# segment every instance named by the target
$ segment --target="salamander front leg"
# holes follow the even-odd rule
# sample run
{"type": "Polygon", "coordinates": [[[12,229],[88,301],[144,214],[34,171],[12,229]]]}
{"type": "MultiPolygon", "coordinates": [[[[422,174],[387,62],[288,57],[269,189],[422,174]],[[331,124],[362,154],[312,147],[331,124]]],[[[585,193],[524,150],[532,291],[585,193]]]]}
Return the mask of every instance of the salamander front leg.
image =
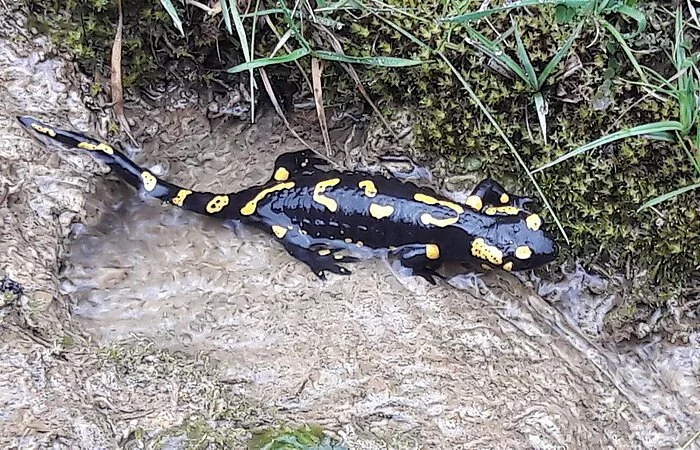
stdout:
{"type": "Polygon", "coordinates": [[[395,255],[399,256],[401,265],[412,270],[413,275],[422,277],[432,285],[436,284],[434,276],[444,280],[446,278],[436,271],[441,265],[440,259],[440,248],[435,244],[415,244],[403,246],[394,251],[395,255]]]}
{"type": "Polygon", "coordinates": [[[329,162],[320,157],[311,151],[307,150],[301,150],[301,151],[286,153],[277,157],[274,167],[273,179],[276,181],[286,181],[292,174],[307,173],[312,173],[318,168],[324,166],[328,166],[329,162]]]}
{"type": "Polygon", "coordinates": [[[485,179],[480,182],[473,190],[465,203],[477,211],[481,211],[485,207],[511,207],[519,210],[523,210],[527,211],[526,205],[536,201],[528,197],[520,197],[507,193],[501,185],[492,179],[485,179]]]}
{"type": "Polygon", "coordinates": [[[338,263],[350,263],[358,261],[358,258],[337,254],[338,249],[327,246],[324,242],[315,240],[306,235],[301,233],[297,227],[293,226],[284,227],[279,225],[272,225],[272,233],[280,240],[289,254],[298,260],[303,262],[310,267],[313,272],[322,280],[326,280],[326,272],[329,272],[342,275],[350,275],[351,271],[343,267],[338,265],[338,263]]]}

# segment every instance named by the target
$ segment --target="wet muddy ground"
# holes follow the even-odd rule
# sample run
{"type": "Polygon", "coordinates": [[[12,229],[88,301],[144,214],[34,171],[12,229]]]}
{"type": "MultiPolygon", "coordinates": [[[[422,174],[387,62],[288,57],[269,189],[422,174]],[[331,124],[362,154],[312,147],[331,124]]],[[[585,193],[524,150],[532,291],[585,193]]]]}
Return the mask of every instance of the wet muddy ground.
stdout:
{"type": "MultiPolygon", "coordinates": [[[[700,428],[700,354],[696,335],[683,347],[660,342],[622,347],[611,344],[603,329],[603,316],[617,296],[603,281],[578,271],[559,284],[495,273],[480,277],[461,275],[435,287],[401,273],[385,260],[371,260],[352,265],[353,275],[320,282],[306,267],[290,258],[269,236],[247,229],[229,230],[219,223],[143,199],[113,179],[100,176],[105,171],[86,156],[53,154],[23,135],[13,116],[28,113],[50,122],[94,133],[97,121],[81,102],[85,78],[68,63],[52,54],[46,40],[26,35],[21,16],[6,11],[4,38],[0,40],[0,79],[5,101],[0,106],[0,214],[1,218],[0,270],[26,288],[23,296],[5,295],[0,311],[0,441],[2,448],[130,448],[153,447],[182,448],[202,440],[217,447],[244,448],[254,431],[281,424],[317,423],[351,449],[410,448],[677,448],[700,428]]],[[[127,111],[142,149],[133,152],[134,160],[168,179],[201,190],[232,191],[267,179],[276,154],[304,148],[273,114],[262,115],[255,126],[230,120],[212,129],[204,96],[181,89],[155,104],[132,103],[127,111]]],[[[387,148],[372,136],[365,146],[359,138],[363,125],[343,122],[332,133],[341,164],[367,164],[387,148]]],[[[310,143],[323,148],[312,117],[301,114],[294,122],[310,143]]]]}

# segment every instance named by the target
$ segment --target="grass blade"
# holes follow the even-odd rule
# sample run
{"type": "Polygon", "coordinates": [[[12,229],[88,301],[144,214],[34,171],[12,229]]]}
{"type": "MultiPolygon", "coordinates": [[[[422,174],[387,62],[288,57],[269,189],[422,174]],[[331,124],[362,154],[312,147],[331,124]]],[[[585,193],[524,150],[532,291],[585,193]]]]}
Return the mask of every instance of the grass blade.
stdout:
{"type": "Polygon", "coordinates": [[[381,56],[375,57],[356,57],[330,51],[324,51],[319,50],[315,51],[312,51],[312,55],[320,59],[339,62],[362,64],[386,67],[406,67],[424,64],[431,61],[424,61],[401,58],[393,57],[385,57],[381,56]]]}
{"type": "MultiPolygon", "coordinates": [[[[238,3],[234,1],[230,6],[230,13],[238,36],[240,41],[241,46],[246,62],[251,62],[251,54],[249,49],[249,45],[246,33],[238,9],[237,4],[238,3]]],[[[253,75],[251,72],[251,78],[253,75]]],[[[221,0],[222,2],[225,0],[221,0]]]]}
{"type": "Polygon", "coordinates": [[[698,188],[700,188],[700,183],[696,183],[691,185],[683,187],[654,198],[648,201],[638,208],[637,213],[643,210],[654,206],[658,204],[676,197],[682,194],[698,188]]]}
{"type": "Polygon", "coordinates": [[[547,143],[547,128],[546,115],[548,111],[548,106],[541,92],[534,93],[534,97],[536,109],[545,146],[547,143]]]}
{"type": "Polygon", "coordinates": [[[555,55],[540,74],[537,80],[537,90],[539,90],[544,84],[546,80],[566,54],[567,54],[574,41],[578,36],[582,28],[585,21],[581,20],[579,24],[572,34],[567,40],[559,51],[555,55]]]}
{"type": "MultiPolygon", "coordinates": [[[[391,134],[395,141],[395,142],[399,142],[400,138],[371,98],[365,88],[358,74],[353,65],[345,63],[341,63],[341,66],[352,79],[354,82],[356,87],[367,103],[370,105],[374,112],[380,119],[386,128],[391,134]]],[[[326,35],[333,48],[337,53],[344,54],[341,44],[336,35],[323,25],[319,27],[326,35]]]]}
{"type": "Polygon", "coordinates": [[[222,13],[224,20],[226,28],[229,34],[233,35],[233,33],[231,21],[231,16],[229,10],[228,0],[220,0],[221,7],[222,9],[222,13]]]}
{"type": "Polygon", "coordinates": [[[486,55],[500,62],[505,67],[509,69],[515,74],[523,80],[526,84],[530,84],[528,77],[523,68],[519,65],[496,44],[468,25],[465,25],[468,33],[473,40],[468,40],[467,43],[471,45],[486,55]]]}
{"type": "Polygon", "coordinates": [[[185,36],[182,26],[182,23],[174,6],[171,0],[160,0],[161,3],[166,11],[170,16],[172,20],[175,27],[179,30],[183,37],[185,36]]]}
{"type": "Polygon", "coordinates": [[[278,37],[278,41],[271,53],[269,57],[274,57],[279,51],[282,47],[286,47],[286,45],[289,39],[293,36],[294,32],[292,29],[289,29],[285,32],[286,33],[279,38],[278,37]]]}
{"type": "Polygon", "coordinates": [[[241,14],[240,17],[243,18],[259,17],[269,15],[280,14],[284,13],[284,10],[279,8],[274,8],[272,9],[268,9],[256,11],[252,13],[241,14]]]}
{"type": "Polygon", "coordinates": [[[646,83],[649,83],[647,78],[641,67],[632,53],[631,49],[627,44],[624,37],[622,35],[617,29],[608,22],[606,20],[600,19],[600,24],[609,31],[613,35],[620,45],[633,66],[637,72],[641,80],[646,83]]]}
{"type": "Polygon", "coordinates": [[[227,73],[237,73],[242,71],[254,69],[270,65],[291,62],[310,54],[310,50],[304,48],[300,48],[288,54],[269,58],[262,58],[252,61],[240,64],[231,68],[227,69],[227,73]]]}
{"type": "Polygon", "coordinates": [[[618,5],[613,8],[614,11],[627,16],[631,18],[637,22],[637,30],[632,33],[627,33],[622,36],[626,39],[630,39],[642,33],[645,29],[647,25],[647,20],[644,14],[640,11],[630,6],[624,5],[618,5]]]}
{"type": "Polygon", "coordinates": [[[564,5],[572,8],[576,8],[590,4],[590,0],[523,0],[514,2],[507,6],[455,16],[441,19],[443,21],[457,23],[464,23],[480,19],[496,13],[516,8],[531,6],[537,6],[546,4],[557,5],[564,5]]]}
{"type": "Polygon", "coordinates": [[[641,135],[657,133],[667,131],[680,131],[682,126],[680,122],[674,121],[665,121],[641,125],[628,129],[609,134],[589,143],[579,147],[572,151],[534,170],[533,173],[537,173],[573,157],[585,152],[618,140],[641,135]]]}
{"type": "MultiPolygon", "coordinates": [[[[311,80],[309,78],[304,69],[301,65],[298,60],[293,61],[299,72],[303,78],[310,91],[313,89],[311,80]]],[[[269,16],[265,16],[265,20],[266,24],[273,33],[278,40],[281,41],[283,37],[269,16]]],[[[283,46],[288,53],[292,53],[291,47],[285,43],[283,46]]],[[[261,71],[265,69],[261,69],[261,71]]]]}
{"type": "Polygon", "coordinates": [[[528,79],[528,83],[533,91],[538,91],[538,82],[536,74],[523,43],[521,38],[521,34],[519,29],[515,23],[515,34],[517,54],[522,66],[524,69],[528,79]]]}
{"type": "Polygon", "coordinates": [[[666,131],[667,132],[656,132],[647,134],[648,138],[665,142],[674,143],[678,143],[675,133],[670,132],[666,131]]]}
{"type": "MultiPolygon", "coordinates": [[[[251,123],[255,122],[256,113],[255,108],[256,104],[254,92],[257,85],[255,79],[253,70],[250,70],[249,75],[249,92],[253,93],[250,99],[251,123]]],[[[249,52],[252,58],[255,53],[255,45],[256,29],[258,18],[254,17],[252,22],[251,39],[249,52]]],[[[261,0],[256,0],[255,11],[256,13],[259,9],[261,0]]]]}

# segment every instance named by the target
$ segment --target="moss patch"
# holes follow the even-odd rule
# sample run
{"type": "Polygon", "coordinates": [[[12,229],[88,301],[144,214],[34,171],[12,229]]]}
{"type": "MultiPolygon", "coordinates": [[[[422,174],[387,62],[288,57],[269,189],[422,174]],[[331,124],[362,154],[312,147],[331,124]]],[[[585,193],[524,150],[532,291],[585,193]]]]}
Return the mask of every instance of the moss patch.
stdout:
{"type": "MultiPolygon", "coordinates": [[[[183,8],[181,2],[174,2],[180,15],[187,23],[186,33],[183,37],[173,25],[170,17],[158,1],[122,0],[124,17],[122,62],[124,87],[143,85],[156,80],[167,80],[173,78],[171,69],[177,65],[187,64],[198,73],[202,80],[207,80],[212,73],[207,69],[219,69],[221,65],[232,65],[239,62],[240,47],[219,24],[220,16],[209,16],[198,8],[183,8]]],[[[82,69],[87,73],[109,77],[111,51],[118,19],[117,2],[102,0],[70,0],[66,2],[53,2],[49,1],[29,2],[29,26],[51,37],[63,52],[76,58],[82,69]]],[[[93,89],[99,89],[98,83],[93,89]]]]}
{"type": "Polygon", "coordinates": [[[326,436],[321,428],[317,426],[308,424],[296,428],[286,427],[267,430],[257,434],[249,443],[249,450],[347,450],[347,448],[338,444],[328,436],[326,436]]]}
{"type": "MultiPolygon", "coordinates": [[[[572,159],[536,176],[570,235],[573,245],[564,248],[563,258],[577,257],[588,263],[604,263],[621,270],[630,260],[637,269],[650,269],[653,281],[674,283],[686,280],[700,263],[700,230],[697,226],[700,193],[694,192],[660,206],[663,218],[649,210],[637,214],[636,209],[648,199],[693,182],[695,175],[683,149],[673,143],[637,138],[618,142],[572,159]]],[[[396,22],[427,43],[443,51],[490,110],[529,167],[536,168],[578,146],[611,132],[650,122],[677,119],[678,109],[671,100],[653,96],[628,82],[637,78],[613,38],[587,25],[566,58],[542,90],[548,102],[547,144],[542,139],[531,91],[520,79],[509,79],[487,67],[493,62],[468,48],[465,29],[444,24],[427,26],[422,21],[405,18],[396,22]]],[[[387,113],[394,102],[411,106],[417,117],[415,131],[419,147],[448,159],[456,173],[467,172],[475,156],[486,175],[502,180],[512,179],[525,190],[533,192],[527,178],[491,124],[469,100],[446,65],[440,62],[411,69],[367,68],[364,75],[374,97],[384,100],[387,113]]],[[[572,32],[577,23],[556,23],[554,7],[539,7],[531,13],[515,12],[493,16],[490,24],[475,25],[487,38],[497,38],[494,28],[505,32],[516,21],[536,72],[541,71],[572,32]]],[[[357,55],[428,56],[396,31],[371,16],[350,28],[348,47],[357,55]]],[[[409,7],[416,17],[428,17],[441,7],[439,2],[392,1],[396,7],[409,7]]],[[[640,63],[649,65],[669,77],[673,75],[669,59],[658,51],[640,59],[640,63]]],[[[670,48],[673,27],[649,28],[655,42],[670,48]]],[[[517,60],[514,38],[506,39],[509,54],[517,60]]],[[[651,38],[646,34],[638,43],[642,49],[651,38]]],[[[689,37],[698,46],[698,35],[689,37]]]]}

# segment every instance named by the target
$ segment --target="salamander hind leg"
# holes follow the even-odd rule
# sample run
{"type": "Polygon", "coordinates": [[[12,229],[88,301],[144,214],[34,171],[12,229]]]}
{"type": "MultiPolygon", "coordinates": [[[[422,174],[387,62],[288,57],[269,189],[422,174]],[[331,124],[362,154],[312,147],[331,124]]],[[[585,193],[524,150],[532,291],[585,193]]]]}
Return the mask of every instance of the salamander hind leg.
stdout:
{"type": "Polygon", "coordinates": [[[400,247],[392,253],[398,256],[400,261],[401,265],[412,270],[413,275],[422,277],[432,285],[436,285],[435,277],[445,280],[445,277],[436,271],[441,266],[439,245],[433,244],[413,244],[400,247]]]}
{"type": "Polygon", "coordinates": [[[281,241],[285,249],[291,256],[304,263],[322,280],[326,280],[326,272],[342,275],[350,275],[352,272],[337,263],[350,263],[358,261],[356,257],[340,255],[336,252],[342,248],[333,248],[324,242],[314,240],[307,235],[301,234],[297,228],[293,227],[277,225],[272,225],[271,229],[273,234],[281,241]]]}

